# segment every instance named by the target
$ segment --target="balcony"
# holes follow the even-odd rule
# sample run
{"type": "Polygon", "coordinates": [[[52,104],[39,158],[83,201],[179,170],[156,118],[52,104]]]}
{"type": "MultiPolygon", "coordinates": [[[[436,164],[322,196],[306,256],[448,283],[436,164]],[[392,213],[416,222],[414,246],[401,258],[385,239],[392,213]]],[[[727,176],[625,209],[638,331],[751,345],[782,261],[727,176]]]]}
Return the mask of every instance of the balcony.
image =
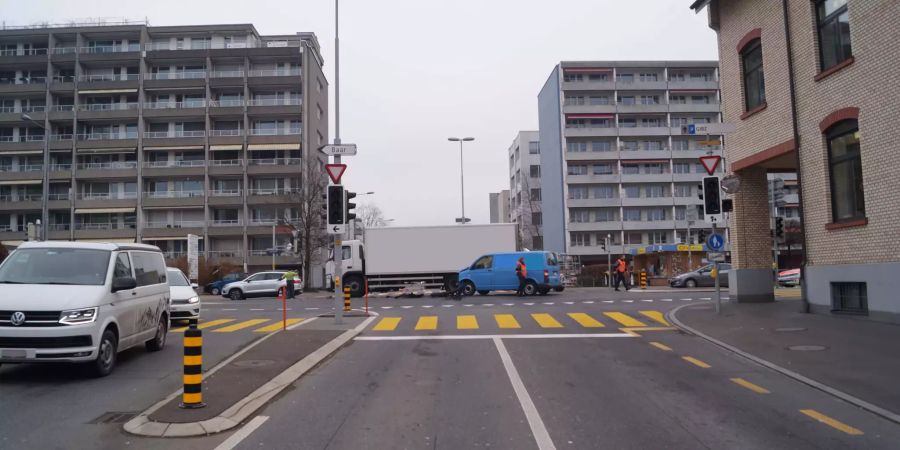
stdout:
{"type": "Polygon", "coordinates": [[[627,150],[623,149],[620,151],[621,159],[626,160],[644,160],[665,159],[667,160],[671,158],[671,152],[667,150],[627,150]]]}
{"type": "Polygon", "coordinates": [[[301,82],[302,69],[268,69],[258,70],[249,70],[248,85],[252,87],[275,86],[299,86],[301,82]]]}
{"type": "Polygon", "coordinates": [[[240,159],[235,159],[231,160],[208,160],[209,172],[210,175],[239,175],[243,173],[243,161],[240,159]]]}
{"type": "Polygon", "coordinates": [[[141,51],[141,45],[138,43],[128,43],[130,44],[108,45],[89,46],[83,47],[78,47],[77,52],[81,54],[103,54],[114,53],[137,52],[141,51]]]}
{"type": "Polygon", "coordinates": [[[40,105],[42,106],[8,106],[0,107],[0,121],[7,122],[20,122],[22,119],[22,114],[29,113],[34,120],[43,123],[44,117],[43,113],[47,111],[47,107],[40,105]]]}
{"type": "Polygon", "coordinates": [[[83,104],[78,106],[79,114],[79,119],[108,119],[112,118],[121,119],[136,119],[138,116],[138,110],[141,105],[137,102],[126,102],[124,103],[83,104]]]}
{"type": "Polygon", "coordinates": [[[675,224],[673,220],[667,220],[651,221],[646,219],[638,221],[621,221],[623,230],[671,230],[675,228],[675,224]]]}
{"type": "Polygon", "coordinates": [[[649,126],[627,127],[618,127],[620,137],[621,136],[668,136],[671,132],[670,127],[664,124],[660,124],[660,126],[649,126]]]}
{"type": "Polygon", "coordinates": [[[616,197],[614,198],[601,198],[579,199],[570,199],[566,202],[566,206],[571,207],[593,208],[604,207],[620,207],[620,198],[616,197]]]}
{"type": "Polygon", "coordinates": [[[613,137],[617,135],[618,128],[612,127],[601,127],[587,128],[589,127],[579,128],[567,127],[564,131],[565,137],[613,137]]]}
{"type": "Polygon", "coordinates": [[[642,81],[638,79],[634,79],[630,81],[620,78],[616,80],[615,86],[616,90],[661,90],[667,90],[668,86],[666,81],[642,81]]]}
{"type": "Polygon", "coordinates": [[[243,107],[246,102],[242,99],[226,99],[222,100],[209,100],[209,112],[211,116],[215,117],[232,116],[236,118],[240,116],[242,119],[243,111],[243,107]]]}
{"type": "Polygon", "coordinates": [[[124,89],[133,89],[136,93],[139,86],[140,74],[92,74],[90,75],[83,75],[78,77],[79,85],[79,92],[95,90],[124,89]]]}
{"type": "Polygon", "coordinates": [[[210,72],[209,85],[214,88],[223,87],[244,87],[245,73],[243,70],[220,70],[210,72]]]}
{"type": "Polygon", "coordinates": [[[234,220],[213,220],[209,222],[209,227],[207,233],[211,236],[239,236],[243,234],[243,221],[239,219],[234,220]]]}
{"type": "Polygon", "coordinates": [[[20,78],[16,79],[17,83],[12,79],[8,79],[8,82],[0,82],[0,94],[39,94],[45,92],[47,88],[47,76],[34,76],[36,77],[20,78]]]}
{"type": "Polygon", "coordinates": [[[664,104],[623,104],[619,103],[616,108],[618,113],[641,113],[645,114],[650,113],[666,113],[668,110],[668,106],[664,104]]]}
{"type": "MultiPolygon", "coordinates": [[[[287,98],[285,99],[252,99],[247,101],[248,110],[248,114],[253,115],[257,115],[262,114],[266,115],[287,114],[301,114],[302,99],[298,98],[287,98]]],[[[300,134],[299,128],[293,129],[290,128],[285,130],[287,134],[300,134]],[[286,131],[297,131],[294,133],[289,133],[286,131]]]]}
{"type": "Polygon", "coordinates": [[[241,189],[214,189],[209,191],[208,192],[208,197],[207,201],[210,206],[232,206],[241,205],[243,202],[241,189]]]}
{"type": "Polygon", "coordinates": [[[301,128],[278,128],[274,129],[250,129],[250,136],[279,136],[300,135],[302,131],[301,128]]]}
{"type": "Polygon", "coordinates": [[[619,151],[589,151],[583,152],[565,152],[565,161],[598,161],[619,160],[619,151]]]}
{"type": "Polygon", "coordinates": [[[661,206],[670,207],[673,203],[673,198],[668,196],[664,197],[650,197],[628,198],[622,198],[622,206],[628,207],[635,206],[661,206]]]}
{"type": "Polygon", "coordinates": [[[248,159],[248,174],[254,175],[273,174],[299,174],[301,161],[303,161],[299,158],[272,158],[268,159],[248,159]]]}
{"type": "Polygon", "coordinates": [[[29,180],[42,179],[42,173],[44,170],[44,164],[23,164],[18,166],[6,165],[0,166],[0,180],[8,181],[29,180]]]}
{"type": "Polygon", "coordinates": [[[62,120],[71,121],[74,116],[75,105],[51,105],[48,109],[49,113],[49,117],[51,121],[64,121],[62,120]]]}
{"type": "Polygon", "coordinates": [[[74,235],[76,239],[107,239],[136,238],[136,224],[121,224],[117,222],[110,223],[76,223],[74,235]]]}
{"type": "Polygon", "coordinates": [[[159,222],[148,222],[144,224],[142,236],[146,239],[156,237],[177,237],[186,236],[189,234],[203,234],[204,221],[175,221],[171,222],[163,221],[159,222]]]}
{"type": "Polygon", "coordinates": [[[118,192],[96,193],[86,193],[82,192],[77,194],[75,200],[75,208],[135,208],[137,205],[137,192],[118,192]]]}
{"type": "Polygon", "coordinates": [[[204,87],[206,82],[207,71],[204,70],[200,71],[183,71],[155,73],[145,73],[144,88],[149,89],[192,87],[204,87]]]}
{"type": "Polygon", "coordinates": [[[677,173],[673,174],[673,182],[690,182],[701,183],[703,178],[703,177],[707,176],[705,172],[703,173],[677,173]]]}
{"type": "Polygon", "coordinates": [[[275,188],[273,189],[248,189],[248,194],[247,203],[253,205],[280,204],[290,204],[298,202],[297,195],[301,193],[301,188],[275,188]]]}
{"type": "Polygon", "coordinates": [[[200,146],[204,145],[204,138],[206,135],[206,130],[192,130],[188,131],[147,131],[143,133],[145,147],[164,146],[200,146]]]}
{"type": "Polygon", "coordinates": [[[576,223],[572,222],[568,223],[567,230],[570,231],[618,231],[622,229],[621,221],[606,221],[604,222],[578,222],[576,223]]]}
{"type": "Polygon", "coordinates": [[[584,184],[589,183],[593,184],[600,183],[619,183],[620,178],[620,174],[607,174],[599,175],[593,174],[591,175],[586,174],[582,175],[565,175],[565,183],[576,184],[584,184]]]}
{"type": "Polygon", "coordinates": [[[566,114],[612,114],[616,112],[616,105],[612,102],[609,104],[604,105],[600,104],[596,105],[586,104],[579,105],[573,104],[565,104],[563,107],[563,113],[566,114]]]}
{"type": "Polygon", "coordinates": [[[228,71],[210,71],[210,78],[243,78],[245,73],[243,70],[232,70],[228,71]]]}
{"type": "Polygon", "coordinates": [[[144,116],[149,118],[170,117],[202,116],[205,114],[206,100],[200,99],[194,99],[181,102],[150,102],[144,103],[144,116]]]}
{"type": "Polygon", "coordinates": [[[56,164],[52,164],[48,165],[49,175],[50,180],[67,179],[71,178],[73,165],[70,163],[57,163],[56,164]]]}
{"type": "Polygon", "coordinates": [[[242,262],[243,255],[243,251],[239,250],[208,250],[207,253],[207,257],[212,260],[220,260],[218,261],[226,260],[234,262],[242,262]]]}
{"type": "Polygon", "coordinates": [[[146,207],[166,207],[189,206],[197,206],[202,207],[204,204],[204,193],[201,189],[196,191],[161,191],[145,192],[143,204],[146,207]]]}
{"type": "Polygon", "coordinates": [[[11,64],[46,63],[48,56],[48,48],[32,48],[24,49],[8,49],[0,50],[0,63],[11,64]]]}
{"type": "Polygon", "coordinates": [[[20,136],[15,138],[10,136],[0,136],[0,150],[5,151],[39,151],[44,149],[44,135],[31,135],[29,136],[20,136]]]}
{"type": "Polygon", "coordinates": [[[206,165],[206,160],[201,160],[187,161],[183,160],[175,161],[167,161],[148,161],[143,163],[143,175],[149,177],[167,175],[177,176],[190,175],[204,175],[204,168],[206,165]]]}
{"type": "Polygon", "coordinates": [[[688,103],[684,104],[669,104],[669,112],[674,113],[690,113],[695,112],[712,113],[716,113],[720,112],[721,105],[717,103],[699,103],[697,104],[688,103]]]}
{"type": "Polygon", "coordinates": [[[138,133],[135,131],[129,131],[127,132],[99,132],[81,133],[76,135],[77,141],[78,148],[121,148],[125,147],[132,148],[136,148],[138,133]]]}
{"type": "Polygon", "coordinates": [[[672,182],[672,174],[668,173],[656,174],[640,173],[638,174],[622,174],[621,179],[622,183],[668,183],[672,182]]]}
{"type": "Polygon", "coordinates": [[[18,192],[14,191],[10,194],[0,194],[0,210],[8,211],[29,210],[40,210],[42,207],[42,203],[43,193],[36,193],[18,192]]]}
{"type": "Polygon", "coordinates": [[[612,91],[616,89],[616,83],[612,81],[568,81],[570,82],[562,81],[561,86],[562,90],[567,91],[612,91]]]}
{"type": "Polygon", "coordinates": [[[712,90],[714,91],[719,89],[719,85],[717,80],[711,78],[707,80],[670,80],[668,83],[668,88],[672,90],[712,90]]]}

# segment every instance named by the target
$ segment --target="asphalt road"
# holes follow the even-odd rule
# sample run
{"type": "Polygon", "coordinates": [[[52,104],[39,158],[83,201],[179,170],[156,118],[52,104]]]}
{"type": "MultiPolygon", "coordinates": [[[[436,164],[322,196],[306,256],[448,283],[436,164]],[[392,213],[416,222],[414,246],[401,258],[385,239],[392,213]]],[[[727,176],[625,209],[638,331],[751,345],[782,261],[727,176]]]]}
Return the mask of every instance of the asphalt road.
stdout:
{"type": "MultiPolygon", "coordinates": [[[[369,308],[380,316],[353,342],[298,381],[240,429],[211,437],[173,440],[137,438],[121,432],[121,424],[86,424],[106,411],[140,411],[177,389],[180,382],[180,340],[175,332],[165,352],[146,355],[142,350],[128,351],[115,375],[101,380],[86,379],[69,368],[42,366],[0,368],[0,448],[43,448],[302,449],[489,448],[494,449],[703,448],[895,448],[900,439],[900,427],[735,356],[700,339],[669,329],[663,314],[678,305],[701,303],[711,308],[711,291],[616,292],[600,289],[585,289],[523,299],[508,295],[473,296],[458,301],[440,298],[370,299],[369,308]]],[[[214,298],[204,299],[204,324],[231,319],[206,328],[207,360],[210,366],[260,336],[259,331],[281,318],[280,304],[270,298],[235,302],[214,298]]],[[[311,317],[329,309],[333,301],[324,295],[308,294],[289,303],[288,318],[311,317]]]]}

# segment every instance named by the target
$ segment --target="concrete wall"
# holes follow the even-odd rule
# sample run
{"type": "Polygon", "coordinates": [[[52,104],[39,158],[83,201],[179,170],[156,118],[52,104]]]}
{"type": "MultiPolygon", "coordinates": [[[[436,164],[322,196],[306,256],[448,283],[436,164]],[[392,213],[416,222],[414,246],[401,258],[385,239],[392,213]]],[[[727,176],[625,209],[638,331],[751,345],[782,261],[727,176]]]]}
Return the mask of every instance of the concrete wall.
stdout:
{"type": "Polygon", "coordinates": [[[544,244],[544,249],[549,251],[566,252],[566,221],[563,176],[562,117],[561,110],[560,69],[558,64],[553,70],[545,83],[538,96],[538,104],[541,156],[542,184],[542,213],[544,244]]]}

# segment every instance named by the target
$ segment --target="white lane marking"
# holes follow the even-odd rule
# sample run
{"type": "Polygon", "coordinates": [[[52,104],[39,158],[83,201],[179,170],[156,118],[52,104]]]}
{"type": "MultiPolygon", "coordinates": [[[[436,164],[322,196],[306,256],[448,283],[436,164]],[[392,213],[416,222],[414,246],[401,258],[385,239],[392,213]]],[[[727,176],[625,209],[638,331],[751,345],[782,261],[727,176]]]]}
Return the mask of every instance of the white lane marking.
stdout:
{"type": "Polygon", "coordinates": [[[524,305],[531,306],[535,305],[535,303],[531,302],[527,303],[523,303],[524,305]]]}
{"type": "Polygon", "coordinates": [[[392,306],[382,306],[381,309],[391,309],[394,307],[392,306]]]}
{"type": "Polygon", "coordinates": [[[490,307],[494,306],[494,304],[492,303],[486,303],[488,304],[484,304],[481,306],[490,307]]]}
{"type": "Polygon", "coordinates": [[[603,303],[614,303],[614,301],[610,300],[605,300],[607,301],[603,301],[603,303]]]}
{"type": "Polygon", "coordinates": [[[413,308],[413,305],[404,305],[402,306],[401,307],[401,308],[406,309],[407,309],[413,308]]]}
{"type": "Polygon", "coordinates": [[[659,299],[664,302],[669,302],[673,301],[673,299],[659,299]]]}
{"type": "Polygon", "coordinates": [[[224,309],[221,309],[221,311],[236,311],[239,309],[235,308],[228,308],[224,309]]]}
{"type": "Polygon", "coordinates": [[[444,304],[446,305],[441,305],[442,307],[449,308],[454,306],[456,305],[452,305],[444,304]]]}
{"type": "Polygon", "coordinates": [[[431,308],[434,306],[432,305],[422,305],[422,308],[431,308]]]}
{"type": "Polygon", "coordinates": [[[645,302],[652,302],[655,300],[649,299],[643,299],[640,301],[645,302]]]}
{"type": "Polygon", "coordinates": [[[309,310],[317,310],[321,308],[316,307],[308,307],[304,309],[309,310]]]}
{"type": "Polygon", "coordinates": [[[472,304],[464,304],[465,307],[471,307],[475,305],[472,304]]]}
{"type": "MultiPolygon", "coordinates": [[[[279,311],[286,311],[284,310],[286,309],[281,308],[276,309],[279,311]]],[[[287,308],[286,310],[291,312],[292,308],[287,308]]]]}
{"type": "Polygon", "coordinates": [[[633,303],[633,300],[623,300],[624,303],[633,303]]]}
{"type": "Polygon", "coordinates": [[[722,297],[721,299],[724,301],[726,301],[730,300],[730,297],[722,297]]]}
{"type": "Polygon", "coordinates": [[[554,305],[554,302],[543,302],[544,305],[554,305]]]}
{"type": "Polygon", "coordinates": [[[244,426],[215,448],[215,450],[230,450],[234,448],[251,434],[259,427],[268,420],[269,416],[257,416],[252,419],[244,426]]]}
{"type": "Polygon", "coordinates": [[[562,303],[564,303],[564,304],[568,305],[572,305],[575,303],[573,302],[567,301],[562,303]]]}
{"type": "Polygon", "coordinates": [[[265,311],[265,309],[257,308],[251,308],[250,311],[265,311]]]}
{"type": "Polygon", "coordinates": [[[416,335],[394,336],[358,336],[353,340],[366,341],[401,341],[424,340],[480,340],[497,338],[510,339],[549,339],[572,338],[619,338],[638,337],[634,335],[626,333],[583,333],[581,334],[534,334],[480,335],[416,335]]]}
{"type": "Polygon", "coordinates": [[[596,302],[592,301],[584,301],[581,303],[588,304],[593,304],[596,302]]]}
{"type": "Polygon", "coordinates": [[[683,298],[679,300],[683,301],[690,301],[693,299],[691,298],[683,298]]]}
{"type": "Polygon", "coordinates": [[[499,337],[494,337],[493,340],[498,351],[509,378],[528,422],[539,450],[555,450],[556,448],[521,378],[505,346],[499,337]]]}
{"type": "Polygon", "coordinates": [[[503,306],[513,306],[516,304],[512,303],[504,303],[503,306]]]}
{"type": "Polygon", "coordinates": [[[712,299],[708,297],[704,297],[706,298],[699,298],[699,300],[703,300],[707,301],[712,299]]]}

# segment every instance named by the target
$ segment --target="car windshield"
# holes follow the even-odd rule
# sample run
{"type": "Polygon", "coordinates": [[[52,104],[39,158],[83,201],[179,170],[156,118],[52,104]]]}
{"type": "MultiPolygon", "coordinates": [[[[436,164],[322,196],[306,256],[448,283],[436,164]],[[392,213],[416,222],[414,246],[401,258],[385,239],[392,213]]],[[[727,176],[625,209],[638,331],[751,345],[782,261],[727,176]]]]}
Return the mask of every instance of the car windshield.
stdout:
{"type": "Polygon", "coordinates": [[[191,286],[187,280],[183,274],[180,270],[167,270],[168,276],[168,281],[171,286],[191,286]]]}
{"type": "Polygon", "coordinates": [[[111,251],[101,250],[73,248],[32,248],[15,250],[0,266],[0,284],[47,284],[70,285],[104,285],[108,270],[111,251]]]}

